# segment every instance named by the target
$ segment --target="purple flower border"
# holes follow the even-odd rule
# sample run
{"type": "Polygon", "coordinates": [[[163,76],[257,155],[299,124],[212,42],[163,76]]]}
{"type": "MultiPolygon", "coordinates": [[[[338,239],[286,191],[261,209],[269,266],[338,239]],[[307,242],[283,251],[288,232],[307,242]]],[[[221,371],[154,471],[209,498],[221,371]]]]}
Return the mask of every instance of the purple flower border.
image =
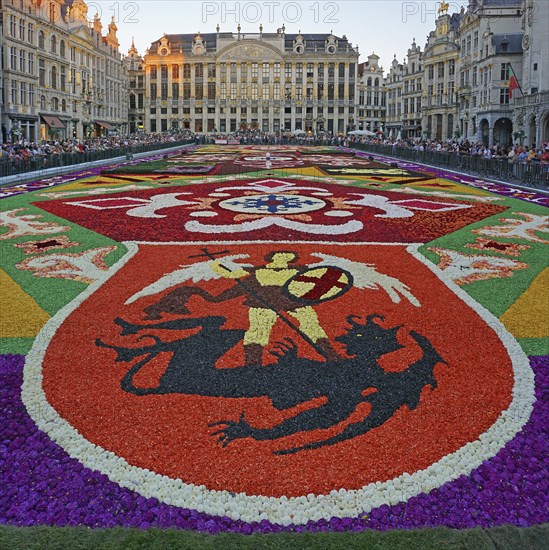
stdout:
{"type": "Polygon", "coordinates": [[[513,440],[469,476],[463,476],[427,494],[422,494],[396,506],[385,505],[371,511],[367,517],[324,520],[294,527],[282,527],[266,521],[250,523],[212,516],[159,503],[156,499],[147,499],[108,480],[106,475],[90,470],[71,458],[44,433],[38,430],[26,411],[20,397],[24,360],[22,355],[2,355],[0,359],[0,476],[0,523],[22,526],[38,525],[103,527],[172,528],[188,529],[211,533],[223,531],[251,534],[290,531],[349,531],[403,529],[444,526],[455,528],[487,527],[508,524],[524,527],[549,522],[549,487],[546,464],[549,448],[546,431],[549,424],[549,356],[531,358],[531,364],[536,376],[536,402],[530,420],[513,440]]]}

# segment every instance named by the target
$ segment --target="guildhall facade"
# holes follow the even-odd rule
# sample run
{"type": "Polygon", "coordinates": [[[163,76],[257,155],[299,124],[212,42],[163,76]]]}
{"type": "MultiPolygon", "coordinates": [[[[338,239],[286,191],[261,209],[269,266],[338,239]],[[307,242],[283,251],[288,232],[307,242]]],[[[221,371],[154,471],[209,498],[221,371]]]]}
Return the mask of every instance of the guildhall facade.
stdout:
{"type": "Polygon", "coordinates": [[[284,26],[273,33],[264,33],[261,25],[259,33],[242,33],[239,25],[237,32],[221,32],[218,25],[216,33],[202,34],[168,34],[153,42],[143,57],[143,62],[136,65],[142,69],[130,81],[130,105],[139,105],[138,93],[144,93],[143,112],[136,115],[144,117],[143,123],[144,131],[159,132],[186,128],[197,133],[215,132],[224,133],[246,130],[260,130],[264,132],[319,132],[344,133],[356,127],[355,98],[357,83],[358,48],[353,46],[345,36],[339,37],[332,34],[286,34],[284,26]],[[142,90],[136,89],[140,80],[144,86],[142,90]]]}

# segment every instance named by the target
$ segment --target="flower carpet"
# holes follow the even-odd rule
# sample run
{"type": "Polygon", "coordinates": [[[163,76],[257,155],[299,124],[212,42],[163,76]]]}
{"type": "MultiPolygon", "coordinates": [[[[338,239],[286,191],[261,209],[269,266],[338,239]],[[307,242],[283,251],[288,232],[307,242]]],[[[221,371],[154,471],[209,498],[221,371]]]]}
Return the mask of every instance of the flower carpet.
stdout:
{"type": "Polygon", "coordinates": [[[543,195],[341,148],[204,146],[1,189],[0,232],[1,260],[0,375],[0,523],[17,526],[157,527],[216,532],[349,531],[452,527],[533,526],[548,522],[547,443],[549,342],[549,199],[543,195]]]}

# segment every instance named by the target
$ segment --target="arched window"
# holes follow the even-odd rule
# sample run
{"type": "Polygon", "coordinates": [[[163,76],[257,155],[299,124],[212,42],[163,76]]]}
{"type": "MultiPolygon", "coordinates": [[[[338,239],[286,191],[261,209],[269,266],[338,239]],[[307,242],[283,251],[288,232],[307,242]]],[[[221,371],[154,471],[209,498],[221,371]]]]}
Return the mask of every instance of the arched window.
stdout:
{"type": "Polygon", "coordinates": [[[52,66],[50,76],[50,82],[51,86],[53,89],[57,89],[57,70],[55,66],[52,66]]]}
{"type": "Polygon", "coordinates": [[[50,50],[52,53],[56,53],[57,49],[57,40],[55,35],[52,35],[50,39],[50,50]]]}
{"type": "Polygon", "coordinates": [[[63,99],[61,104],[61,108],[62,112],[66,112],[67,108],[66,110],[66,101],[67,100],[63,99]]]}
{"type": "Polygon", "coordinates": [[[45,39],[43,31],[40,31],[38,35],[38,46],[40,49],[44,49],[45,47],[45,39]]]}
{"type": "Polygon", "coordinates": [[[375,81],[375,87],[379,87],[379,78],[376,78],[375,81]]]}
{"type": "Polygon", "coordinates": [[[66,51],[65,42],[66,41],[62,40],[60,42],[60,56],[64,58],[66,55],[66,51]]]}
{"type": "Polygon", "coordinates": [[[370,78],[372,77],[368,78],[367,82],[367,86],[372,86],[372,78],[370,78]]]}
{"type": "Polygon", "coordinates": [[[59,109],[59,102],[58,98],[54,97],[53,99],[52,97],[52,110],[54,111],[58,111],[59,109]]]}
{"type": "Polygon", "coordinates": [[[45,110],[46,108],[46,100],[45,96],[42,95],[40,98],[40,108],[41,110],[45,110]]]}

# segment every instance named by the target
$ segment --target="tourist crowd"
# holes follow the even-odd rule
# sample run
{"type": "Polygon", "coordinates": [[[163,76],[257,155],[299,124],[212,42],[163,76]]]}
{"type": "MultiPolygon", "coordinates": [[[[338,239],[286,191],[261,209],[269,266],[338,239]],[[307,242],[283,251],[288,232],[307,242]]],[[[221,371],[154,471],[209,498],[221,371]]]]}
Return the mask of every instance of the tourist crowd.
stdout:
{"type": "Polygon", "coordinates": [[[510,163],[520,162],[525,163],[549,163],[549,142],[544,143],[540,146],[503,145],[499,144],[488,146],[482,143],[473,143],[468,140],[456,141],[421,140],[413,139],[405,140],[401,139],[375,138],[360,136],[349,136],[350,143],[372,144],[390,146],[394,148],[406,148],[421,151],[427,151],[451,153],[466,155],[487,159],[506,160],[510,163]]]}
{"type": "Polygon", "coordinates": [[[9,141],[0,145],[0,160],[29,160],[35,158],[45,158],[66,153],[81,153],[117,149],[123,149],[129,147],[165,143],[169,146],[171,142],[191,139],[195,136],[190,132],[186,131],[176,134],[135,134],[123,137],[119,136],[110,136],[80,140],[76,139],[62,139],[38,142],[25,140],[9,141]]]}

